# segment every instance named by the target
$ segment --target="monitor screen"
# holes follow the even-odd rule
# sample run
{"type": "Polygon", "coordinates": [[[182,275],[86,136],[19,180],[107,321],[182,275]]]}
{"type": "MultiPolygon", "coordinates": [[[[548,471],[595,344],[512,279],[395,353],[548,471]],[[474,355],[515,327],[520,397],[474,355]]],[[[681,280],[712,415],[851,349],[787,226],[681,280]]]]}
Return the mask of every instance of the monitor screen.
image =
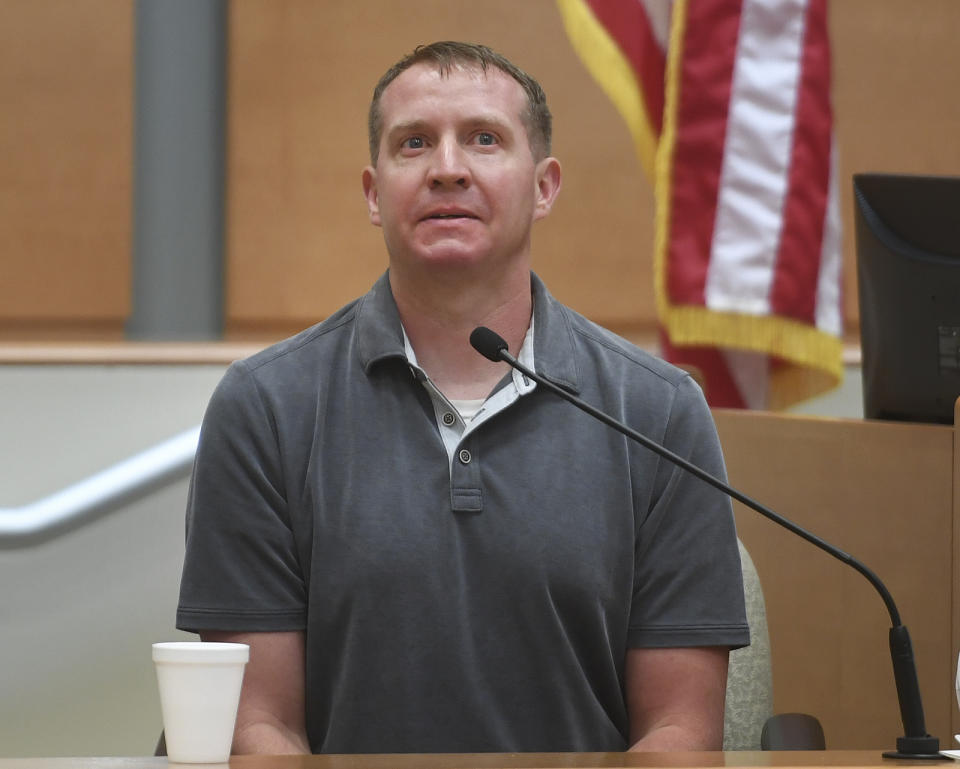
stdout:
{"type": "Polygon", "coordinates": [[[960,177],[871,174],[853,175],[863,381],[864,411],[865,418],[947,423],[953,424],[954,403],[960,394],[960,177]]]}

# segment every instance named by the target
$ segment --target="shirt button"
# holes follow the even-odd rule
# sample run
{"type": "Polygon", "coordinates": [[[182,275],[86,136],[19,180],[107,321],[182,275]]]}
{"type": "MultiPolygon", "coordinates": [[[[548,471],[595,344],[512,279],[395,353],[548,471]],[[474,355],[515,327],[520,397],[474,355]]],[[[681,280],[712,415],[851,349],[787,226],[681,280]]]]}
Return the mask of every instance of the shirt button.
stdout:
{"type": "Polygon", "coordinates": [[[445,426],[451,426],[455,423],[456,419],[453,413],[449,412],[443,413],[442,420],[445,426]]]}
{"type": "Polygon", "coordinates": [[[464,449],[459,452],[459,458],[462,464],[469,464],[472,458],[471,454],[468,450],[464,449]]]}

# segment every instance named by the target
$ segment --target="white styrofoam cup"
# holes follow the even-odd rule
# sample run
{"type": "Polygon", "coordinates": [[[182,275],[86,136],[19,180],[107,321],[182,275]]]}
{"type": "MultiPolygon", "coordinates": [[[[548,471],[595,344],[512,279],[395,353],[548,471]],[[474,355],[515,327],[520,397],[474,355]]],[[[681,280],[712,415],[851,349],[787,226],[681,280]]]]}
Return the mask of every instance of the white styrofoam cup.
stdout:
{"type": "Polygon", "coordinates": [[[152,654],[156,669],[168,758],[171,763],[223,763],[229,760],[245,664],[249,658],[249,646],[244,644],[198,642],[153,643],[152,654]]]}

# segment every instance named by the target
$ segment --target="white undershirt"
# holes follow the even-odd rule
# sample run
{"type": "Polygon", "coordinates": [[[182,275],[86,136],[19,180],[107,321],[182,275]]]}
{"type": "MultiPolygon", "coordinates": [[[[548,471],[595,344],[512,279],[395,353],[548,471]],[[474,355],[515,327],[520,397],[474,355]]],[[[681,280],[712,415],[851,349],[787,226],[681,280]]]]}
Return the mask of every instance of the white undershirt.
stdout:
{"type": "Polygon", "coordinates": [[[487,398],[480,398],[478,399],[450,399],[450,402],[456,409],[465,422],[470,422],[479,411],[486,399],[487,398]]]}

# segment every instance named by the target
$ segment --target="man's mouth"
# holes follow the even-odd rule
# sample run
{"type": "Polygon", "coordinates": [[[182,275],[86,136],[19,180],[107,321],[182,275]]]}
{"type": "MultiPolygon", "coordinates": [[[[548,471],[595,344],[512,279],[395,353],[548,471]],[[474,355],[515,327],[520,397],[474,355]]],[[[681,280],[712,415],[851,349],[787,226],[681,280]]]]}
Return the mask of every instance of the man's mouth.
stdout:
{"type": "Polygon", "coordinates": [[[475,219],[478,217],[466,212],[439,212],[435,213],[429,214],[422,220],[445,220],[468,219],[475,219]]]}

